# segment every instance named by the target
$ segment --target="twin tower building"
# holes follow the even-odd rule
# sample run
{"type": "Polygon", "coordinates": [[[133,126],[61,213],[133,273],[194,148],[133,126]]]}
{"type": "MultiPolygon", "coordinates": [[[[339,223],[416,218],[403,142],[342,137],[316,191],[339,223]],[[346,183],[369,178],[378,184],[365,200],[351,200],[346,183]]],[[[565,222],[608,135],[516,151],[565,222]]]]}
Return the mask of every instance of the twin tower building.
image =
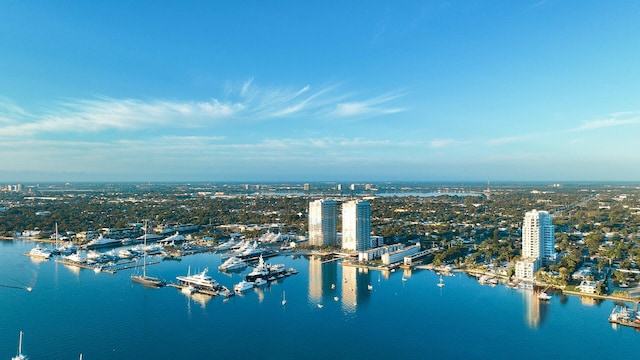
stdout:
{"type": "MultiPolygon", "coordinates": [[[[371,207],[369,202],[360,200],[354,200],[342,203],[342,249],[360,252],[371,248],[371,207]]],[[[327,199],[322,199],[311,201],[309,205],[309,244],[315,246],[334,246],[338,245],[338,235],[337,228],[338,218],[337,210],[338,204],[335,200],[327,199]]]]}

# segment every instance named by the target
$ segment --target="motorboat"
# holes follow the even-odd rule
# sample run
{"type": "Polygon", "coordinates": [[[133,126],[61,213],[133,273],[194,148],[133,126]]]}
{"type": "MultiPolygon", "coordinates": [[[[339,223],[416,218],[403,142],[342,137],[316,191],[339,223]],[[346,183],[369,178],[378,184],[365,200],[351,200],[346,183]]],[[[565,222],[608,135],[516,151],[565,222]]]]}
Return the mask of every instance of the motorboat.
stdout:
{"type": "Polygon", "coordinates": [[[100,248],[110,247],[114,247],[122,245],[122,241],[119,239],[106,238],[106,237],[101,236],[96,239],[95,239],[84,245],[84,248],[88,250],[100,248]]]}
{"type": "Polygon", "coordinates": [[[247,274],[245,278],[248,281],[254,282],[257,278],[267,279],[267,281],[272,281],[279,277],[284,277],[284,274],[286,271],[284,264],[277,264],[273,265],[265,263],[263,257],[260,255],[258,264],[251,273],[247,274]]]}
{"type": "Polygon", "coordinates": [[[19,339],[18,350],[17,355],[14,357],[12,357],[12,360],[26,360],[29,358],[23,354],[22,353],[22,347],[23,333],[21,330],[19,334],[19,339]]]}
{"type": "Polygon", "coordinates": [[[233,256],[229,258],[217,268],[220,271],[235,271],[244,270],[248,265],[246,262],[234,256],[233,256]]]}
{"type": "Polygon", "coordinates": [[[223,243],[213,248],[217,251],[225,251],[231,249],[236,243],[237,242],[233,240],[229,240],[229,241],[223,243]]]}
{"type": "Polygon", "coordinates": [[[233,286],[234,291],[237,293],[242,293],[249,290],[253,289],[254,285],[254,282],[251,282],[243,280],[233,286]]]}
{"type": "Polygon", "coordinates": [[[187,276],[177,276],[176,278],[181,284],[186,286],[190,285],[197,289],[214,290],[220,285],[210,276],[206,275],[208,268],[205,268],[203,271],[194,275],[190,275],[190,269],[187,276]]]}
{"type": "Polygon", "coordinates": [[[549,300],[553,297],[552,296],[543,291],[538,294],[538,299],[543,300],[549,300]]]}
{"type": "Polygon", "coordinates": [[[85,260],[81,258],[81,256],[77,253],[71,253],[73,254],[65,255],[61,255],[61,258],[66,261],[74,263],[83,263],[86,261],[85,260]]]}
{"type": "Polygon", "coordinates": [[[442,275],[440,275],[440,279],[438,284],[437,285],[437,286],[442,288],[442,287],[446,286],[445,285],[442,275]]]}
{"type": "Polygon", "coordinates": [[[71,242],[70,241],[63,244],[56,248],[56,252],[62,255],[69,255],[75,253],[77,250],[77,246],[71,242]]]}
{"type": "Polygon", "coordinates": [[[36,247],[32,248],[28,253],[25,253],[25,255],[32,257],[47,259],[51,258],[52,253],[50,249],[40,247],[37,243],[36,247]]]}

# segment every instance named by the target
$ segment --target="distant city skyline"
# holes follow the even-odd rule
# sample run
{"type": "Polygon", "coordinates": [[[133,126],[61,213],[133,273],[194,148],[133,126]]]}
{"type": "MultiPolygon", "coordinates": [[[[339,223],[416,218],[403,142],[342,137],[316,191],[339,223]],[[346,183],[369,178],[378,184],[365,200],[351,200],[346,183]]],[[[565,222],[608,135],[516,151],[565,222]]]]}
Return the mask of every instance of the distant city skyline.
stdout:
{"type": "Polygon", "coordinates": [[[539,0],[511,2],[473,1],[408,1],[397,4],[384,1],[350,4],[342,2],[193,2],[167,3],[125,2],[61,4],[37,1],[0,3],[0,159],[0,182],[167,181],[173,182],[274,181],[516,181],[640,181],[640,143],[635,139],[640,131],[640,68],[635,64],[640,52],[634,41],[640,37],[640,3],[539,0]]]}

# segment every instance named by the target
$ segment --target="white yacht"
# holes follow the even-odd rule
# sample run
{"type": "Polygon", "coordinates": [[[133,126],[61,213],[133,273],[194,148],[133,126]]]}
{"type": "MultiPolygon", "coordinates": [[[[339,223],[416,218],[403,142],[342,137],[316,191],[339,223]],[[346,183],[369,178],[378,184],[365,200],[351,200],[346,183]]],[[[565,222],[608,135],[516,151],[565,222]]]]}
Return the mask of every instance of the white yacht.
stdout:
{"type": "Polygon", "coordinates": [[[438,284],[436,285],[439,287],[443,287],[445,286],[444,281],[442,275],[440,275],[440,279],[438,284]]]}
{"type": "Polygon", "coordinates": [[[95,239],[84,245],[84,248],[88,250],[93,249],[109,247],[114,247],[122,245],[122,241],[119,239],[106,238],[106,237],[101,236],[96,239],[95,239]]]}
{"type": "Polygon", "coordinates": [[[208,268],[205,268],[202,272],[194,275],[190,275],[190,269],[187,276],[177,276],[176,278],[181,284],[186,286],[190,285],[197,289],[214,290],[220,285],[210,276],[206,275],[208,268]]]}
{"type": "Polygon", "coordinates": [[[51,250],[50,250],[46,248],[41,248],[37,243],[36,247],[32,248],[28,253],[25,253],[25,255],[39,258],[48,259],[50,258],[52,254],[51,250]]]}
{"type": "Polygon", "coordinates": [[[243,280],[233,286],[234,291],[237,293],[242,293],[251,289],[253,289],[255,283],[243,280]]]}
{"type": "Polygon", "coordinates": [[[543,300],[549,300],[553,297],[552,296],[543,291],[538,294],[538,299],[543,300]]]}
{"type": "Polygon", "coordinates": [[[61,255],[62,259],[73,263],[83,263],[85,262],[78,253],[71,253],[73,254],[65,255],[61,255]]]}
{"type": "Polygon", "coordinates": [[[234,256],[233,256],[229,258],[217,268],[220,271],[230,271],[243,270],[248,266],[246,262],[234,256]]]}
{"type": "Polygon", "coordinates": [[[26,360],[29,358],[23,354],[22,353],[22,345],[23,333],[24,332],[20,331],[19,336],[19,342],[17,355],[14,357],[12,357],[12,360],[26,360]]]}

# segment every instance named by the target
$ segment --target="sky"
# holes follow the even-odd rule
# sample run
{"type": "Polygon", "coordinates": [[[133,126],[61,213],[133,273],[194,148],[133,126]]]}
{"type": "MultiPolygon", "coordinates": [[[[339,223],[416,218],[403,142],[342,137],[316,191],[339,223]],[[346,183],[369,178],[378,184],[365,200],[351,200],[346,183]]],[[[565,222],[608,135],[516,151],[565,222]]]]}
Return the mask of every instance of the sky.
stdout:
{"type": "Polygon", "coordinates": [[[96,1],[65,2],[8,0],[0,2],[0,183],[67,181],[488,181],[640,181],[640,25],[640,1],[545,0],[387,1],[96,1]]]}

